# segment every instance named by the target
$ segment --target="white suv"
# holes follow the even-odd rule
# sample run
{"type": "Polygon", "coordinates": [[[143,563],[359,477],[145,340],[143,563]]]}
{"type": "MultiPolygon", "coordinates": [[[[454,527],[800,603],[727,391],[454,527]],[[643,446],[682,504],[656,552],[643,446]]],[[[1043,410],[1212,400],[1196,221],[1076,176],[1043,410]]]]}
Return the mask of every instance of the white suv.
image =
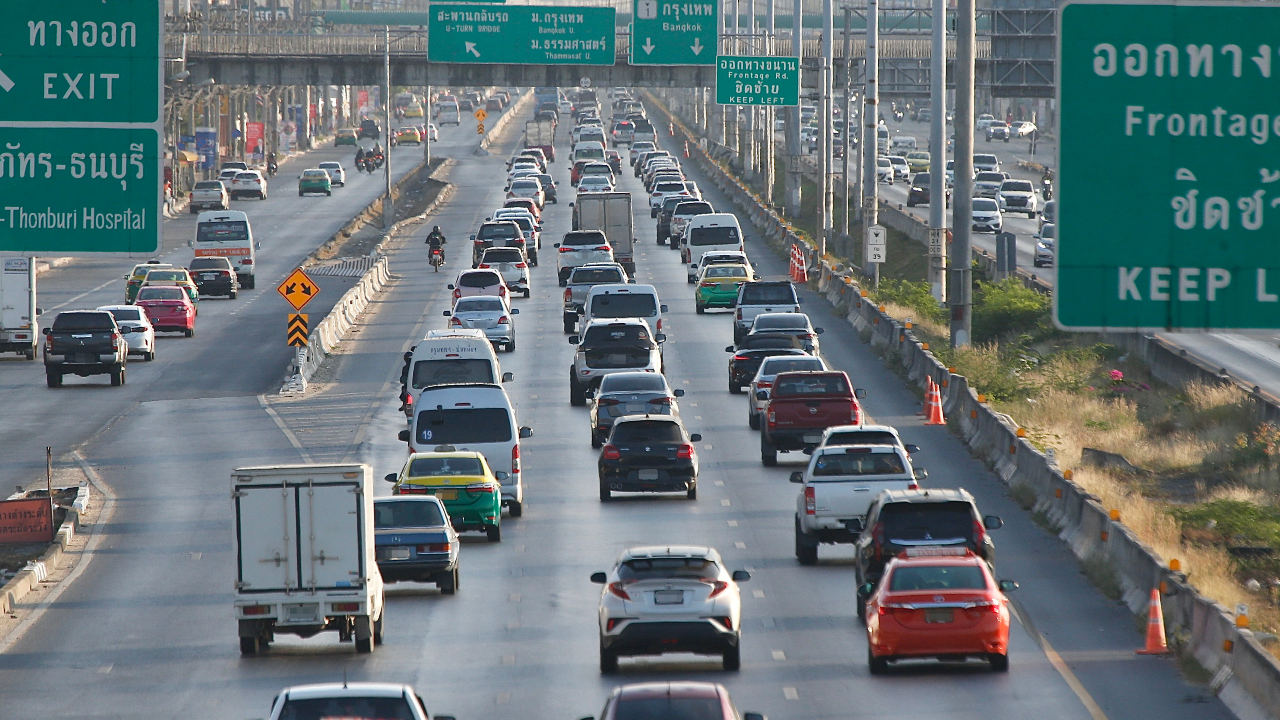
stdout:
{"type": "Polygon", "coordinates": [[[247,196],[265,200],[267,196],[267,182],[257,170],[239,171],[232,180],[229,190],[232,199],[247,196]]]}
{"type": "Polygon", "coordinates": [[[741,601],[738,583],[751,579],[746,570],[727,571],[717,551],[709,547],[682,546],[631,547],[622,553],[611,571],[593,573],[591,581],[604,586],[599,605],[600,668],[602,673],[616,673],[619,655],[657,655],[669,652],[685,652],[722,655],[725,670],[737,671],[740,667],[741,601]]]}
{"type": "Polygon", "coordinates": [[[393,717],[408,720],[429,720],[428,710],[412,686],[400,684],[346,681],[339,683],[300,685],[285,688],[272,702],[270,720],[283,720],[287,718],[340,716],[345,717],[393,717]]]}
{"type": "Polygon", "coordinates": [[[1001,185],[997,194],[997,198],[1001,212],[1025,212],[1028,218],[1034,218],[1039,212],[1038,199],[1033,186],[1029,180],[1006,179],[1001,185]]]}

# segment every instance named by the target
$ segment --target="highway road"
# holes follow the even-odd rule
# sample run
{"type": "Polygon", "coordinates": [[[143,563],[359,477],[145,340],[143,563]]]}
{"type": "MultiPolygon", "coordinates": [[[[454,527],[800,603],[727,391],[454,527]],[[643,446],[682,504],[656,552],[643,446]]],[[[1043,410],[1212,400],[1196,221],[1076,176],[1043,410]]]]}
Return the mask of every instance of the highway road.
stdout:
{"type": "MultiPolygon", "coordinates": [[[[1172,661],[1133,655],[1141,640],[1129,610],[1103,597],[1080,573],[1074,557],[1009,498],[1005,487],[943,428],[922,426],[916,397],[811,293],[806,306],[824,334],[825,356],[870,391],[864,406],[876,420],[899,426],[905,441],[920,444],[931,487],[965,487],[1008,524],[996,533],[1000,575],[1023,583],[1015,598],[1026,623],[1014,627],[1009,674],[992,673],[983,665],[920,665],[872,679],[865,664],[865,639],[853,609],[854,583],[849,550],[824,547],[817,567],[800,567],[791,553],[795,488],[786,479],[804,457],[784,455],[778,469],[760,466],[757,437],[746,425],[744,396],[728,394],[724,381],[731,322],[724,312],[697,315],[677,254],[654,244],[646,206],[637,203],[638,279],[655,285],[670,308],[664,322],[669,381],[688,392],[681,407],[689,431],[702,433],[700,498],[650,496],[600,504],[585,409],[570,407],[566,376],[572,351],[560,331],[560,297],[553,262],[534,269],[532,298],[518,301],[520,349],[500,359],[516,377],[507,389],[535,436],[524,443],[526,506],[522,519],[505,519],[501,544],[470,537],[464,544],[459,594],[443,597],[434,588],[401,583],[388,589],[386,645],[365,656],[328,634],[305,640],[282,636],[264,656],[240,657],[231,612],[233,570],[229,473],[236,465],[361,459],[379,476],[399,469],[406,450],[394,435],[405,426],[395,396],[401,352],[426,330],[442,326],[456,260],[432,274],[420,238],[432,224],[442,225],[456,259],[461,241],[500,202],[504,154],[483,158],[461,154],[450,176],[456,195],[390,261],[396,281],[368,313],[321,385],[303,400],[259,399],[278,379],[279,369],[254,353],[280,343],[282,302],[254,306],[269,319],[197,333],[204,352],[172,353],[163,374],[130,376],[134,396],[71,385],[57,399],[86,417],[79,424],[43,423],[30,442],[68,445],[90,436],[83,454],[119,498],[100,549],[80,579],[0,659],[0,705],[6,718],[262,718],[275,692],[289,684],[347,679],[409,682],[435,711],[468,720],[508,717],[569,720],[595,714],[615,684],[652,679],[700,679],[726,683],[739,709],[764,712],[774,720],[878,718],[1226,719],[1232,716],[1205,688],[1184,682],[1172,661]],[[728,674],[713,660],[686,655],[624,662],[616,677],[598,674],[595,616],[599,587],[588,582],[590,572],[607,569],[621,548],[640,543],[704,543],[719,548],[729,566],[753,571],[744,593],[743,670],[728,674]],[[103,417],[124,415],[103,430],[103,417]],[[217,362],[225,354],[247,361],[217,362]]],[[[9,389],[5,403],[33,412],[49,404],[50,391],[34,381],[9,389]]],[[[766,277],[782,276],[786,266],[748,231],[748,248],[766,277]]],[[[569,228],[565,201],[546,212],[544,249],[569,228]]],[[[305,233],[313,218],[281,212],[280,233],[305,233]]],[[[571,195],[563,159],[554,171],[566,201],[571,195]]],[[[623,187],[638,193],[640,183],[625,175],[623,187]]],[[[726,199],[710,189],[709,200],[727,208],[726,199]]],[[[25,369],[0,366],[5,376],[25,369]]]]}

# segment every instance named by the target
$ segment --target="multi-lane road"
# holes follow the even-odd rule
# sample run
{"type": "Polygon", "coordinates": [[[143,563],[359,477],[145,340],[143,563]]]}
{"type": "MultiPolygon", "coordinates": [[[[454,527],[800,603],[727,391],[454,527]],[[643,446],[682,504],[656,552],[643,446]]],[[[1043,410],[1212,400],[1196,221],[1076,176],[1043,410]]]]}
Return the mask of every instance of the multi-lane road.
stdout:
{"type": "MultiPolygon", "coordinates": [[[[458,192],[390,261],[396,280],[365,317],[320,385],[301,401],[270,396],[283,370],[283,305],[270,287],[364,199],[295,203],[281,193],[254,211],[255,230],[282,249],[264,254],[263,283],[237,303],[205,303],[194,340],[164,340],[154,367],[132,368],[127,388],[90,387],[92,380],[48,391],[34,366],[0,363],[5,405],[32,415],[24,421],[0,420],[23,449],[77,446],[118,499],[98,552],[80,578],[0,658],[0,716],[7,718],[263,718],[275,693],[288,684],[347,679],[411,682],[434,711],[469,720],[521,717],[568,720],[595,714],[615,684],[649,679],[701,679],[725,683],[741,711],[759,710],[775,720],[831,718],[1227,718],[1231,715],[1206,689],[1184,681],[1173,661],[1133,655],[1141,640],[1128,609],[1102,596],[1081,574],[1073,556],[1009,498],[1007,489],[944,428],[922,426],[916,398],[818,297],[808,293],[806,307],[824,333],[824,355],[868,391],[866,411],[921,446],[929,486],[969,488],[985,512],[1003,516],[1007,525],[996,533],[999,575],[1021,581],[1007,675],[979,665],[920,665],[872,679],[865,664],[865,639],[853,608],[854,582],[848,550],[824,548],[817,567],[800,567],[791,553],[795,488],[786,479],[805,456],[784,457],[778,469],[760,466],[757,435],[747,428],[745,398],[725,391],[730,319],[723,313],[697,314],[676,253],[654,244],[645,203],[637,202],[638,280],[656,285],[670,311],[664,319],[668,381],[686,391],[681,410],[689,431],[702,433],[700,498],[650,496],[600,504],[585,409],[570,407],[566,378],[572,352],[560,328],[560,290],[552,261],[533,270],[533,297],[517,301],[521,349],[500,359],[516,377],[506,388],[534,436],[523,443],[527,503],[523,518],[505,520],[501,544],[471,538],[463,546],[461,588],[454,597],[412,583],[389,586],[385,645],[365,656],[328,634],[305,640],[284,636],[263,656],[240,657],[231,610],[233,570],[229,471],[242,464],[356,460],[372,464],[376,477],[399,469],[406,449],[394,436],[405,425],[395,396],[401,353],[428,329],[440,327],[468,234],[502,202],[503,155],[471,157],[472,129],[445,132],[439,150],[458,159],[449,176],[458,192]],[[717,546],[730,567],[753,571],[744,593],[742,670],[724,673],[717,659],[679,656],[628,661],[615,677],[598,674],[595,614],[600,589],[587,576],[608,567],[621,548],[642,542],[717,546]],[[435,223],[450,237],[448,272],[432,273],[420,237],[435,223]]],[[[71,266],[47,281],[71,308],[118,300],[121,269],[71,266]]],[[[569,228],[567,162],[556,163],[562,201],[544,214],[544,250],[569,228]]],[[[748,249],[765,277],[782,277],[786,267],[748,230],[748,249]]],[[[690,169],[718,209],[728,201],[690,169]]],[[[642,192],[639,182],[624,174],[623,189],[642,192]]]]}

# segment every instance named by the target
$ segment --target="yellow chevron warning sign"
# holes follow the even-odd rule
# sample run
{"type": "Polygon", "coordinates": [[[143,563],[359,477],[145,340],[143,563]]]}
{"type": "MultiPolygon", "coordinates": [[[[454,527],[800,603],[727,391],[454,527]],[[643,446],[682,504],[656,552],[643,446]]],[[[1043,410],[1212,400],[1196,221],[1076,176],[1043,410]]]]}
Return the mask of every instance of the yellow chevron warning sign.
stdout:
{"type": "Polygon", "coordinates": [[[287,336],[287,342],[288,346],[302,347],[308,347],[309,328],[308,323],[308,314],[297,314],[291,313],[288,315],[287,336]]]}
{"type": "Polygon", "coordinates": [[[485,132],[485,127],[483,123],[479,123],[477,126],[477,134],[484,134],[485,132]]]}

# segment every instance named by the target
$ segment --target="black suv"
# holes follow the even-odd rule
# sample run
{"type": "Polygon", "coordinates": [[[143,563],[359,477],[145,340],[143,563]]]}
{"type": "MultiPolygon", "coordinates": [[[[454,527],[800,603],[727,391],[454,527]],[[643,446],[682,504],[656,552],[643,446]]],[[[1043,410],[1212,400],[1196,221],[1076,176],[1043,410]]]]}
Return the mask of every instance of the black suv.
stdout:
{"type": "Polygon", "coordinates": [[[803,348],[803,340],[797,336],[782,334],[758,334],[743,338],[738,346],[726,346],[725,351],[733,354],[728,364],[729,378],[729,391],[735,394],[740,393],[752,380],[765,358],[782,355],[809,355],[803,348]]]}
{"type": "Polygon", "coordinates": [[[381,128],[375,120],[367,118],[361,122],[358,133],[358,137],[362,138],[379,139],[381,136],[381,128]]]}
{"type": "Polygon", "coordinates": [[[667,239],[670,235],[672,217],[677,206],[689,200],[688,196],[672,196],[667,198],[659,210],[656,231],[656,240],[657,244],[662,245],[666,243],[667,239]]]}
{"type": "Polygon", "coordinates": [[[236,300],[239,286],[235,270],[226,256],[206,256],[194,258],[188,268],[189,272],[197,287],[200,295],[220,296],[224,295],[236,300]]]}
{"type": "Polygon", "coordinates": [[[865,529],[855,543],[856,556],[855,567],[858,586],[858,611],[860,616],[869,593],[866,589],[878,582],[888,561],[911,548],[952,547],[966,547],[982,557],[994,571],[994,545],[987,531],[1002,528],[1003,520],[995,515],[982,516],[972,495],[963,489],[885,490],[870,504],[864,525],[865,529]]]}
{"type": "Polygon", "coordinates": [[[679,417],[660,415],[635,415],[617,418],[599,458],[598,467],[600,501],[606,502],[612,499],[612,492],[684,492],[689,500],[696,500],[698,466],[694,444],[701,441],[701,434],[688,434],[679,417]]]}
{"type": "MultiPolygon", "coordinates": [[[[912,207],[919,205],[929,205],[931,189],[930,186],[931,180],[931,176],[929,172],[920,172],[915,175],[910,184],[907,201],[907,206],[912,207]]],[[[945,187],[947,205],[949,205],[951,200],[951,187],[945,187]]]]}

